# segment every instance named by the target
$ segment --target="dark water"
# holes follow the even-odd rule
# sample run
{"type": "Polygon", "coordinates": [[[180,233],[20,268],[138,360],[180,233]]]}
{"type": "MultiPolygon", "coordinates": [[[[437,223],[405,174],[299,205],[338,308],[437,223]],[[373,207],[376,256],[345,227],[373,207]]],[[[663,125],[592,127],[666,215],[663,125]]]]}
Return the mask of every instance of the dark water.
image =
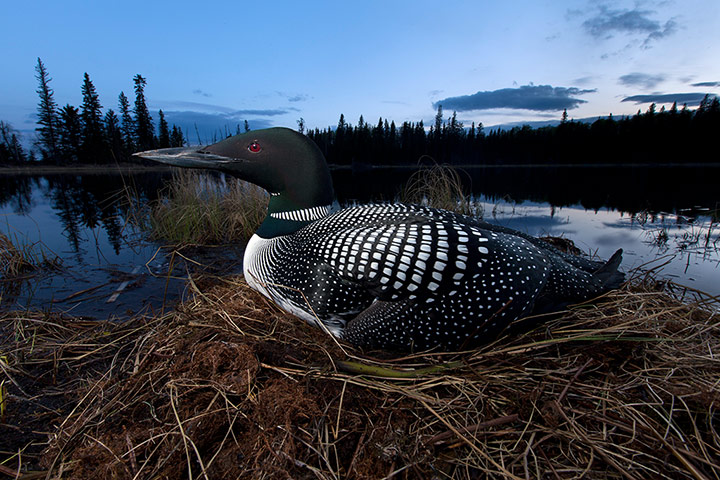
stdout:
{"type": "Polygon", "coordinates": [[[125,187],[129,186],[141,202],[146,203],[156,199],[159,191],[170,176],[153,173],[128,176],[110,174],[82,175],[55,175],[42,177],[12,176],[0,177],[0,231],[12,239],[14,243],[51,257],[62,259],[58,269],[45,270],[24,282],[2,282],[2,308],[23,308],[31,306],[97,318],[122,318],[143,309],[158,310],[180,298],[184,282],[170,278],[183,272],[168,275],[170,256],[157,245],[147,241],[144,234],[136,229],[128,219],[125,187]],[[122,287],[120,295],[113,295],[122,287]]]}
{"type": "MultiPolygon", "coordinates": [[[[475,168],[463,170],[462,177],[486,219],[535,235],[549,235],[569,237],[585,252],[607,258],[618,248],[625,249],[625,270],[648,264],[648,268],[666,263],[659,275],[715,295],[720,294],[720,247],[718,213],[720,207],[719,168],[567,168],[536,167],[532,168],[475,168]]],[[[147,173],[128,176],[108,175],[0,176],[0,231],[22,245],[36,244],[45,251],[62,259],[61,270],[45,272],[28,282],[2,283],[1,308],[39,306],[98,318],[123,317],[143,309],[160,310],[183,296],[185,271],[183,262],[174,260],[169,250],[148,241],[130,220],[124,187],[129,186],[142,205],[154,200],[170,174],[147,173]],[[124,285],[120,295],[114,295],[124,285]]],[[[341,203],[393,200],[412,170],[377,169],[369,171],[334,170],[335,191],[341,203]]],[[[222,249],[229,262],[238,271],[241,249],[222,249]]],[[[213,261],[193,251],[193,259],[205,263],[213,261]]],[[[217,258],[219,249],[213,249],[208,256],[217,258]]]]}

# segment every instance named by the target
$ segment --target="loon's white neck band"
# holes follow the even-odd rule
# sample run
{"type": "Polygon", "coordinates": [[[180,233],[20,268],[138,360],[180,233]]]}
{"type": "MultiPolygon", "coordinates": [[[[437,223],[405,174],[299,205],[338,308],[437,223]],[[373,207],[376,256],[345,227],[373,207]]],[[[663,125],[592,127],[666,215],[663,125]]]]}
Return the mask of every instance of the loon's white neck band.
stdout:
{"type": "Polygon", "coordinates": [[[314,221],[324,217],[330,213],[332,207],[330,204],[325,206],[317,206],[298,210],[279,212],[270,213],[271,218],[296,221],[314,221]]]}

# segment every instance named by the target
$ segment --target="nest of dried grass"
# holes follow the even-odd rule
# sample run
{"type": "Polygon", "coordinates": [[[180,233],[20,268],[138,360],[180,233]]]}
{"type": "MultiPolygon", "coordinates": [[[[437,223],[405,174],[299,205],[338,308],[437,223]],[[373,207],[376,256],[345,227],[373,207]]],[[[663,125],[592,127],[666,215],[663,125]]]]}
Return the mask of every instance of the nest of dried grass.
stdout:
{"type": "MultiPolygon", "coordinates": [[[[282,312],[237,280],[210,287],[167,316],[119,325],[104,323],[91,326],[68,319],[2,318],[2,352],[7,358],[3,368],[10,394],[6,423],[12,423],[12,412],[39,397],[24,384],[54,383],[65,402],[57,408],[43,456],[22,458],[49,478],[444,478],[720,478],[720,360],[720,320],[717,299],[682,300],[644,284],[614,292],[600,302],[575,308],[527,333],[502,339],[482,349],[466,353],[414,355],[396,359],[385,354],[361,355],[282,312]]],[[[5,471],[17,472],[18,456],[3,461],[5,471]]]]}

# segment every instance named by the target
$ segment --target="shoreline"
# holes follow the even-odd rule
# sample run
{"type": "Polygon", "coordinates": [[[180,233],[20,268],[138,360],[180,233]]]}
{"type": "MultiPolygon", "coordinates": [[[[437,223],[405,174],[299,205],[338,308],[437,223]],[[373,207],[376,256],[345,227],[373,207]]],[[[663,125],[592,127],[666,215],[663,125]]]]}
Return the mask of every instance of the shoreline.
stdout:
{"type": "MultiPolygon", "coordinates": [[[[124,174],[154,172],[167,172],[177,167],[158,164],[157,166],[139,165],[129,163],[111,164],[99,164],[68,165],[60,166],[45,165],[31,166],[0,166],[0,175],[24,175],[37,176],[63,174],[97,175],[104,174],[124,174]]],[[[492,169],[497,168],[701,168],[705,167],[714,168],[720,168],[720,162],[700,163],[702,162],[680,163],[625,163],[621,164],[603,163],[581,164],[582,163],[566,164],[551,163],[547,164],[502,164],[498,165],[466,164],[448,165],[454,168],[465,169],[488,168],[492,169]]],[[[350,170],[359,171],[396,169],[401,170],[414,170],[426,165],[411,164],[407,165],[381,165],[358,164],[354,165],[329,165],[330,170],[350,170]]]]}
{"type": "Polygon", "coordinates": [[[173,167],[159,164],[155,166],[138,165],[130,163],[117,163],[113,164],[93,164],[73,165],[55,166],[49,165],[27,166],[0,166],[0,175],[23,175],[38,176],[64,174],[99,175],[114,174],[143,173],[146,172],[164,172],[171,171],[173,167]]]}

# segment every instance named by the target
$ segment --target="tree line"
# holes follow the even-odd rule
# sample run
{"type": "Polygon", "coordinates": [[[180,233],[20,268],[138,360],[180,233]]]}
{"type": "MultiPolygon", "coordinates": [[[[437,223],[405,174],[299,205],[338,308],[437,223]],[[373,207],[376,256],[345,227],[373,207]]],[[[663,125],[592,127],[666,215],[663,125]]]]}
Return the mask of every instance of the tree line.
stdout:
{"type": "MultiPolygon", "coordinates": [[[[602,117],[591,123],[570,120],[565,110],[558,125],[535,128],[526,125],[509,129],[496,129],[486,132],[481,122],[471,124],[469,128],[459,121],[455,111],[447,121],[440,105],[432,125],[427,129],[422,120],[416,123],[404,121],[398,128],[393,121],[380,118],[376,124],[368,124],[361,115],[355,127],[347,122],[342,114],[336,127],[310,130],[306,133],[317,144],[332,165],[414,165],[427,156],[437,162],[456,165],[583,164],[622,164],[720,163],[715,140],[720,133],[720,103],[717,98],[706,95],[697,109],[693,110],[684,105],[679,109],[675,102],[667,111],[663,105],[659,110],[654,102],[646,111],[617,119],[612,116],[602,117]]],[[[298,130],[304,132],[305,125],[302,119],[298,123],[298,130]]]]}
{"type": "MultiPolygon", "coordinates": [[[[651,104],[647,111],[617,119],[610,115],[590,123],[570,120],[565,110],[558,125],[535,128],[526,125],[507,130],[496,129],[486,132],[482,122],[473,123],[468,127],[458,120],[456,111],[446,120],[441,104],[429,129],[423,122],[404,122],[398,127],[395,122],[380,118],[376,124],[366,122],[362,115],[353,127],[341,113],[337,126],[307,130],[303,119],[298,120],[298,129],[317,144],[332,165],[413,165],[426,156],[437,162],[458,165],[571,164],[601,163],[606,164],[707,163],[720,161],[714,141],[720,131],[720,101],[707,94],[696,110],[690,110],[685,104],[680,108],[675,104],[669,109],[651,104]]],[[[146,79],[139,74],[134,77],[134,105],[122,91],[118,98],[118,113],[109,108],[105,114],[89,75],[85,73],[81,90],[84,101],[80,107],[66,105],[60,108],[55,102],[50,84],[51,78],[39,57],[35,67],[39,96],[36,146],[42,161],[53,164],[98,163],[129,159],[132,153],[149,149],[184,146],[187,142],[181,129],[175,125],[169,126],[160,109],[157,133],[144,96],[146,79]]],[[[0,164],[16,164],[35,159],[34,153],[26,154],[12,127],[0,121],[0,164]]],[[[227,129],[222,137],[231,135],[227,129]]],[[[245,131],[250,130],[246,120],[245,131]]]]}
{"type": "MultiPolygon", "coordinates": [[[[36,146],[42,163],[60,165],[87,163],[99,164],[127,160],[134,152],[151,149],[183,146],[187,143],[181,129],[175,125],[169,126],[162,111],[157,112],[159,119],[156,133],[154,123],[146,103],[144,92],[147,80],[138,73],[133,79],[135,98],[133,107],[124,92],[120,92],[118,99],[118,113],[109,108],[104,114],[96,89],[88,74],[84,74],[81,90],[83,101],[79,107],[68,104],[60,108],[56,103],[53,90],[50,85],[51,77],[42,61],[39,57],[35,68],[39,96],[36,146]]],[[[11,126],[4,122],[0,122],[0,164],[15,164],[37,160],[33,151],[27,155],[11,126]]]]}

